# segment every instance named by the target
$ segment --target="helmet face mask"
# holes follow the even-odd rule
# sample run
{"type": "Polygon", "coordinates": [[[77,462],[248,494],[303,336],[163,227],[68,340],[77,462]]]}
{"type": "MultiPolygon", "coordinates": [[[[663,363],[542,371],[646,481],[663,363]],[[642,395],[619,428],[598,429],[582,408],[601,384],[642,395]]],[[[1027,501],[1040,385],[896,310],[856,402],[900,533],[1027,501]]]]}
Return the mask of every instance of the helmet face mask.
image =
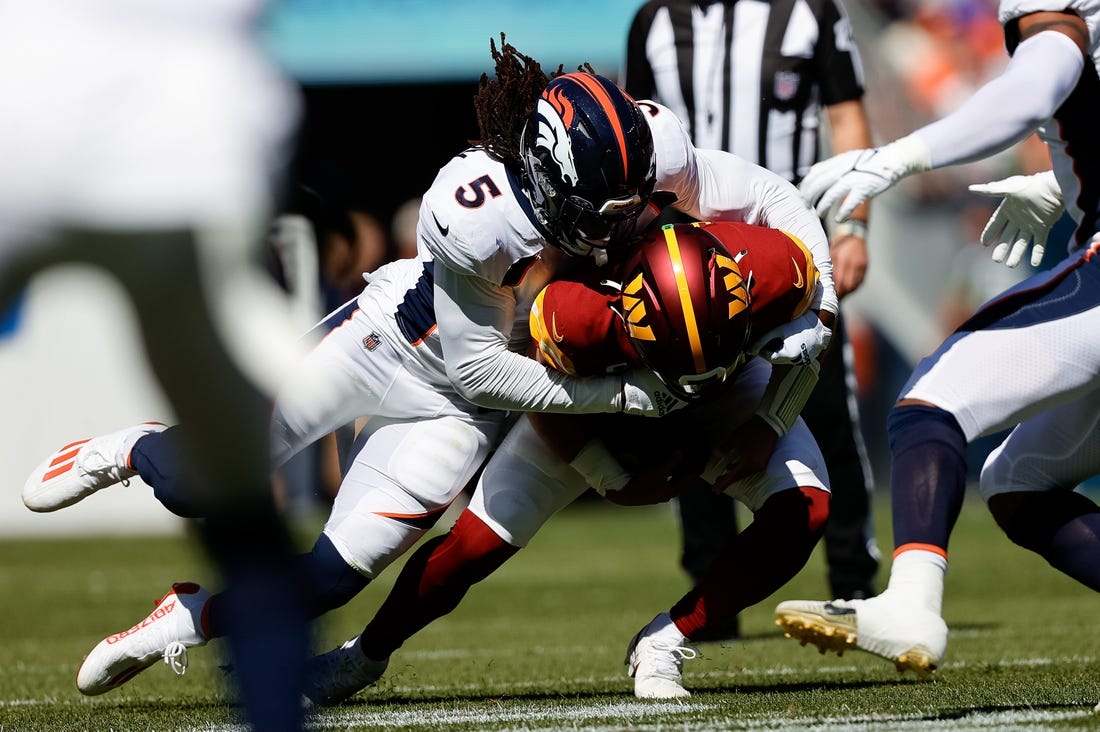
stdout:
{"type": "Polygon", "coordinates": [[[670,382],[660,373],[655,371],[663,383],[677,396],[686,401],[690,401],[709,394],[724,383],[727,377],[737,369],[744,361],[744,355],[742,352],[733,363],[725,367],[719,366],[700,374],[682,374],[674,382],[670,382]]]}
{"type": "Polygon", "coordinates": [[[676,396],[687,401],[695,400],[713,392],[743,363],[751,329],[751,313],[749,293],[736,261],[719,241],[705,230],[705,224],[666,225],[647,234],[637,244],[624,264],[619,306],[630,342],[638,356],[676,396]]]}
{"type": "Polygon", "coordinates": [[[651,133],[638,105],[609,80],[594,74],[576,73],[556,77],[544,90],[523,130],[521,144],[524,168],[523,185],[541,227],[545,230],[551,243],[573,256],[607,258],[607,251],[630,241],[636,232],[638,218],[648,203],[655,183],[655,163],[651,133]]]}

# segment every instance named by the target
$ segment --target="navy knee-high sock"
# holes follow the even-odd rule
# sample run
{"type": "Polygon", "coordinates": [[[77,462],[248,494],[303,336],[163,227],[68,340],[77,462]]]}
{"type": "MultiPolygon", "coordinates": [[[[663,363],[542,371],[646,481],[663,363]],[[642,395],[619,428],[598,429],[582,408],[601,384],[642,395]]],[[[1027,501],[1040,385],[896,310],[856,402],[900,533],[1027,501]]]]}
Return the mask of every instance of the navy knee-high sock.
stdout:
{"type": "Polygon", "coordinates": [[[184,458],[183,439],[180,428],[177,424],[165,430],[144,435],[134,445],[130,454],[130,463],[145,483],[152,487],[154,495],[170,512],[185,518],[202,518],[206,512],[201,505],[192,486],[194,480],[184,458]]]}
{"type": "Polygon", "coordinates": [[[348,564],[338,552],[332,542],[325,534],[321,534],[316,541],[310,553],[298,556],[299,568],[309,588],[308,608],[310,612],[310,617],[317,617],[344,605],[352,599],[369,584],[370,580],[348,564]]]}
{"type": "MultiPolygon", "coordinates": [[[[370,580],[351,567],[340,555],[328,537],[322,533],[309,553],[299,555],[296,559],[298,574],[301,578],[305,610],[309,618],[316,618],[347,603],[366,587],[370,580]]],[[[205,628],[210,638],[226,635],[230,618],[226,618],[226,604],[222,595],[215,595],[210,601],[206,611],[205,628]]]]}
{"type": "Polygon", "coordinates": [[[892,457],[891,489],[895,555],[903,548],[925,548],[945,555],[950,534],[961,510],[966,488],[966,438],[954,417],[940,408],[916,405],[892,408],[887,421],[892,457]]]}

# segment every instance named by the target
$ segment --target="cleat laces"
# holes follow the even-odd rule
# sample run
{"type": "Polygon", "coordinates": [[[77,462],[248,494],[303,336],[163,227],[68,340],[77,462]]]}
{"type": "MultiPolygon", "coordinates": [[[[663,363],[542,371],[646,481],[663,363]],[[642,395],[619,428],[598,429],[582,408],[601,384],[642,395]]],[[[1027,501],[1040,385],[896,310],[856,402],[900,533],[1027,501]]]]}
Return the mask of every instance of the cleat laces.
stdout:
{"type": "Polygon", "coordinates": [[[97,477],[105,476],[115,480],[123,480],[124,485],[128,483],[128,479],[123,479],[123,472],[116,463],[113,456],[105,454],[102,450],[92,448],[80,457],[77,467],[90,475],[97,477]]]}
{"type": "Polygon", "coordinates": [[[693,647],[676,645],[653,640],[651,644],[651,649],[660,653],[648,654],[653,666],[654,675],[670,678],[680,679],[683,660],[692,660],[698,658],[698,652],[693,647]]]}
{"type": "Polygon", "coordinates": [[[188,665],[188,656],[187,647],[181,642],[177,641],[173,641],[166,646],[163,654],[164,662],[178,675],[184,675],[188,665]]]}

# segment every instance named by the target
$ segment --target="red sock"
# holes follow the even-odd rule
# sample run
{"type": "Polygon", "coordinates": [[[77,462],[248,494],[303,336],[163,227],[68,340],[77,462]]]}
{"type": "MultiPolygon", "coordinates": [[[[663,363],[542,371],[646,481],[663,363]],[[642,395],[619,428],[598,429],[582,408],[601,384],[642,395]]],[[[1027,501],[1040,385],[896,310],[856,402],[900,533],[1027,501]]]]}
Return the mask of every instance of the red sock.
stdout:
{"type": "Polygon", "coordinates": [[[740,611],[767,598],[790,580],[805,564],[823,533],[828,514],[829,494],[815,488],[804,487],[786,490],[769,497],[755,514],[751,524],[725,544],[704,576],[670,611],[671,618],[682,633],[691,640],[698,641],[726,637],[730,626],[740,611]]]}
{"type": "Polygon", "coordinates": [[[478,517],[468,510],[462,512],[449,533],[426,542],[407,561],[389,595],[365,629],[362,638],[363,651],[370,659],[381,660],[389,656],[406,640],[433,620],[446,614],[455,608],[472,585],[484,579],[520,549],[503,541],[478,517]]]}

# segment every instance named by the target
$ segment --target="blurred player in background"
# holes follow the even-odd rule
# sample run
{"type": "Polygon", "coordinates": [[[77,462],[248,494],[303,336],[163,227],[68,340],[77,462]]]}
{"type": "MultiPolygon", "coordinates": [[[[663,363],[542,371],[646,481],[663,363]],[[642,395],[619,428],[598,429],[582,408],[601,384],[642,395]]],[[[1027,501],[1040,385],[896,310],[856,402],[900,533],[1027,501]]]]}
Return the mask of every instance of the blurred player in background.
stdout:
{"type": "Polygon", "coordinates": [[[626,261],[602,274],[586,272],[552,282],[536,297],[529,324],[541,360],[570,375],[592,376],[644,365],[654,370],[689,406],[655,421],[626,416],[531,413],[520,418],[486,466],[469,505],[449,533],[423,544],[405,565],[388,598],[361,635],[321,658],[331,660],[328,684],[317,689],[314,701],[335,704],[380,678],[392,653],[424,626],[455,608],[467,591],[526,545],[547,519],[592,487],[616,504],[637,505],[667,501],[700,475],[754,511],[754,522],[726,543],[691,592],[637,633],[628,650],[628,666],[639,698],[688,697],[681,678],[682,661],[696,656],[688,641],[726,636],[739,611],[770,596],[805,565],[825,526],[829,502],[827,478],[820,452],[798,413],[816,382],[819,363],[773,366],[752,354],[761,344],[754,336],[801,317],[813,299],[818,280],[811,256],[799,239],[777,230],[736,223],[666,225],[647,234],[626,261]],[[364,653],[369,663],[351,663],[364,653]]]}
{"type": "Polygon", "coordinates": [[[982,469],[979,488],[997,522],[1012,541],[1041,555],[1054,567],[1095,590],[1100,590],[1100,507],[1072,488],[1100,470],[1100,411],[1096,394],[1100,383],[1100,241],[1100,156],[1096,143],[1096,102],[1100,87],[1100,1],[1005,0],[998,10],[1011,60],[1002,75],[986,84],[954,113],[882,148],[847,153],[816,165],[802,182],[803,191],[823,215],[838,203],[837,219],[843,220],[857,205],[911,174],[985,157],[1023,139],[1037,128],[1052,154],[1053,172],[981,188],[1007,195],[982,239],[997,244],[993,258],[1016,264],[1031,244],[1041,245],[1063,202],[1077,224],[1068,256],[1051,270],[1034,275],[989,301],[916,367],[887,420],[892,452],[892,501],[895,550],[888,589],[866,601],[784,602],[777,607],[777,622],[792,636],[826,649],[860,648],[924,675],[942,663],[948,633],[941,612],[948,539],[960,511],[966,487],[965,447],[973,439],[1018,425],[988,457],[982,469]]]}
{"type": "MultiPolygon", "coordinates": [[[[336,324],[281,388],[274,413],[272,456],[276,466],[305,445],[357,417],[371,415],[361,446],[349,466],[324,532],[301,563],[312,584],[308,599],[311,616],[344,604],[429,530],[497,443],[505,410],[659,416],[684,404],[648,367],[617,374],[576,378],[540,364],[526,355],[529,304],[560,266],[579,261],[597,265],[626,252],[636,233],[657,215],[659,204],[674,204],[697,218],[720,217],[782,227],[805,244],[818,273],[818,286],[800,317],[762,335],[768,358],[778,363],[812,361],[827,344],[836,301],[829,274],[828,246],[819,221],[789,183],[725,152],[694,149],[676,118],[657,104],[637,104],[610,81],[588,71],[548,77],[535,62],[505,44],[499,53],[493,45],[498,80],[483,79],[475,102],[484,144],[463,152],[442,169],[423,200],[418,225],[419,259],[401,260],[375,271],[362,295],[329,317],[336,324]]],[[[61,476],[52,475],[49,458],[24,486],[24,503],[45,512],[69,505],[136,472],[155,485],[175,451],[155,449],[169,433],[131,429],[91,440],[74,456],[78,469],[61,476]]],[[[148,624],[118,643],[104,640],[86,658],[77,684],[89,693],[103,693],[152,664],[166,652],[199,645],[224,632],[219,619],[223,602],[195,585],[180,585],[164,599],[185,600],[190,614],[148,624]]],[[[347,653],[348,664],[368,662],[356,646],[347,653]]]]}
{"type": "MultiPolygon", "coordinates": [[[[260,3],[254,0],[191,4],[165,0],[45,0],[4,4],[0,11],[0,97],[6,101],[0,132],[0,312],[5,310],[38,271],[60,263],[84,263],[110,271],[132,302],[149,363],[176,415],[193,426],[184,445],[192,470],[191,498],[208,517],[200,533],[227,583],[226,628],[246,715],[257,730],[300,729],[302,716],[298,702],[308,650],[307,626],[286,534],[273,504],[268,476],[268,419],[270,400],[263,390],[279,378],[276,367],[288,360],[293,335],[285,329],[286,302],[262,268],[261,226],[267,220],[297,115],[297,96],[261,53],[252,33],[260,3]]],[[[61,459],[52,468],[58,474],[70,471],[73,462],[61,459]]]]}

